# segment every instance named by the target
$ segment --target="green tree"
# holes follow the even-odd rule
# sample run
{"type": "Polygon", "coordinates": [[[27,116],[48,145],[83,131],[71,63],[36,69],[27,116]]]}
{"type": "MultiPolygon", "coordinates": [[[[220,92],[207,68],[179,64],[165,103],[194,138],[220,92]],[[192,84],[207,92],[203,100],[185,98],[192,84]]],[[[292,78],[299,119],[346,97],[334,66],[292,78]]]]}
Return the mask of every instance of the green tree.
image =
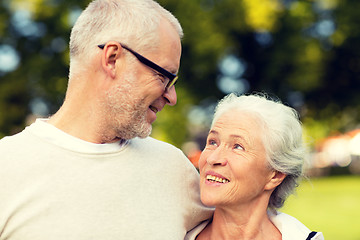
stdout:
{"type": "MultiPolygon", "coordinates": [[[[360,4],[355,0],[237,0],[159,0],[159,3],[174,13],[182,24],[185,33],[179,83],[176,85],[179,97],[177,106],[165,108],[155,123],[153,135],[179,146],[204,130],[211,117],[211,105],[230,91],[246,92],[264,91],[277,96],[285,102],[299,110],[308,135],[315,140],[337,131],[346,131],[356,127],[360,120],[359,111],[359,90],[360,48],[358,44],[360,37],[360,22],[357,11],[360,4]]],[[[88,0],[77,1],[73,0],[5,0],[0,3],[0,64],[5,67],[0,67],[0,135],[9,135],[22,129],[26,124],[27,117],[32,113],[46,115],[54,113],[63,101],[67,83],[68,67],[68,40],[71,27],[80,11],[88,4],[88,0]],[[13,64],[12,68],[2,62],[10,56],[9,52],[13,52],[13,64]]]]}

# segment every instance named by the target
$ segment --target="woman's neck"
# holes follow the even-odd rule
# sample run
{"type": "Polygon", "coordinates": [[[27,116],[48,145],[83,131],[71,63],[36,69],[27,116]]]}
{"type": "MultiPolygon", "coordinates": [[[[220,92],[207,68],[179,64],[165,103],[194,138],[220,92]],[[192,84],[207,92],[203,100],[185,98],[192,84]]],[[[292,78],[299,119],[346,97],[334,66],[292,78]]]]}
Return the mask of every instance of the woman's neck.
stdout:
{"type": "Polygon", "coordinates": [[[228,208],[217,207],[214,213],[213,219],[198,237],[197,240],[204,240],[202,239],[211,240],[233,240],[237,239],[246,240],[281,240],[281,234],[277,228],[273,224],[268,217],[266,209],[262,208],[237,209],[233,210],[228,208]]]}

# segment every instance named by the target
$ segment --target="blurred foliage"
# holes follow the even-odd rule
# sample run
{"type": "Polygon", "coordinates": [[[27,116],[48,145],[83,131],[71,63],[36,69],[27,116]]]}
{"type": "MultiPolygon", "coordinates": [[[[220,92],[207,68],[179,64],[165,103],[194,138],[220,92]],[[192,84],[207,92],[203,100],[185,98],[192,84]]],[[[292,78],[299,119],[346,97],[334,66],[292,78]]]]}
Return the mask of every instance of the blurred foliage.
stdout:
{"type": "MultiPolygon", "coordinates": [[[[358,13],[360,2],[356,0],[223,0],[159,0],[159,3],[176,15],[184,28],[183,51],[179,82],[176,87],[179,95],[177,106],[164,108],[154,126],[153,136],[172,143],[180,147],[185,141],[193,139],[211,118],[209,107],[230,91],[246,92],[265,91],[278,97],[300,112],[307,133],[313,142],[335,132],[343,132],[359,127],[360,117],[360,81],[359,77],[360,65],[360,20],[358,13]],[[235,62],[237,67],[229,72],[225,70],[235,62]]],[[[0,67],[0,137],[18,132],[25,126],[27,117],[31,114],[49,115],[54,113],[62,103],[67,85],[68,63],[68,41],[71,27],[80,11],[88,4],[89,0],[2,0],[0,4],[0,57],[1,65],[6,65],[1,50],[2,46],[12,47],[19,64],[9,70],[0,67]]]]}

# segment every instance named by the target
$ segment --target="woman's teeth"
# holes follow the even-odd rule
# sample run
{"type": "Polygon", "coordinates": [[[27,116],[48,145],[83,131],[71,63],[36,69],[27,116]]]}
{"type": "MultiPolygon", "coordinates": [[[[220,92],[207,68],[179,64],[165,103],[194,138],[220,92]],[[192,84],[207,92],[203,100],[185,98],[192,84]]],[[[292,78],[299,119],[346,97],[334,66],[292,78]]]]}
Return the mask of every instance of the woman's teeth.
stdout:
{"type": "Polygon", "coordinates": [[[211,175],[207,175],[206,178],[208,181],[215,182],[224,183],[231,182],[227,179],[223,179],[225,178],[218,177],[211,175]]]}

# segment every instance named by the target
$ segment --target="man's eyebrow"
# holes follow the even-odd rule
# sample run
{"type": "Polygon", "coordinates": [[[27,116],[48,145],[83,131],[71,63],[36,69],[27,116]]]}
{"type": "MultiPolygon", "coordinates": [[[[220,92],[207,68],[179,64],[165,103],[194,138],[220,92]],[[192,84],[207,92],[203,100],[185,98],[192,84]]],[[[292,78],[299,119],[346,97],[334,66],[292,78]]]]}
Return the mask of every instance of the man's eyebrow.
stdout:
{"type": "Polygon", "coordinates": [[[167,70],[169,72],[175,75],[179,74],[178,73],[178,69],[173,68],[175,67],[163,66],[163,68],[167,70]]]}

